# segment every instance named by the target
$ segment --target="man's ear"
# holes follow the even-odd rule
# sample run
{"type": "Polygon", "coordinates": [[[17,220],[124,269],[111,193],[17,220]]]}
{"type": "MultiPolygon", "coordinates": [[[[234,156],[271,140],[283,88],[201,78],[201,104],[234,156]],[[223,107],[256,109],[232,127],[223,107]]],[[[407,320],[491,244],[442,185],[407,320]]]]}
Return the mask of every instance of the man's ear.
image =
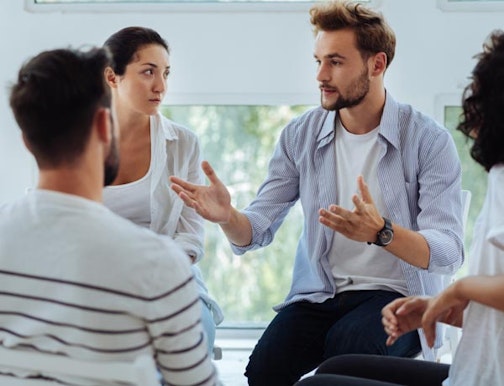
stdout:
{"type": "Polygon", "coordinates": [[[110,118],[111,110],[108,108],[104,108],[102,107],[97,110],[95,114],[94,123],[95,129],[97,133],[100,140],[108,144],[111,141],[112,135],[111,119],[110,118]]]}
{"type": "Polygon", "coordinates": [[[109,66],[105,68],[104,72],[104,76],[107,83],[111,88],[116,88],[118,83],[118,77],[115,73],[113,69],[109,66]]]}
{"type": "Polygon", "coordinates": [[[372,76],[378,76],[384,73],[387,67],[387,56],[384,52],[380,52],[372,56],[373,66],[371,72],[372,76]]]}
{"type": "Polygon", "coordinates": [[[28,151],[33,154],[32,148],[30,143],[27,138],[24,132],[22,132],[22,136],[23,142],[28,151]]]}

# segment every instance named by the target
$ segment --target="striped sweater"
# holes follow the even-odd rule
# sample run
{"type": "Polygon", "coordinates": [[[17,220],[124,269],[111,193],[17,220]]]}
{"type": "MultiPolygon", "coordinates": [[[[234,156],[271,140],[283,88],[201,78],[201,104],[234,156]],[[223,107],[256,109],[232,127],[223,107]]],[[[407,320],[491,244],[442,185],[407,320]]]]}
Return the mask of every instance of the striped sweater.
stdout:
{"type": "MultiPolygon", "coordinates": [[[[63,354],[75,358],[99,360],[129,360],[145,352],[153,355],[166,383],[170,385],[213,385],[217,383],[215,370],[207,353],[205,340],[200,321],[201,310],[197,291],[187,258],[171,239],[159,237],[148,230],[140,228],[112,213],[100,204],[78,197],[49,191],[35,190],[16,202],[0,207],[0,341],[3,346],[63,354]]],[[[85,380],[64,379],[71,384],[86,384],[85,380]]],[[[0,369],[8,373],[10,369],[0,369]]]]}

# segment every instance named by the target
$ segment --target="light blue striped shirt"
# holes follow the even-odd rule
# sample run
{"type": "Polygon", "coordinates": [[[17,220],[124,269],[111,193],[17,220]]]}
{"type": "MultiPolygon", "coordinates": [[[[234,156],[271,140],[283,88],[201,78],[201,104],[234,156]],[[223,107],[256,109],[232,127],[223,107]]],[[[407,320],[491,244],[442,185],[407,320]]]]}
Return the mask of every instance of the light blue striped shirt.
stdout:
{"type": "MultiPolygon", "coordinates": [[[[378,140],[382,148],[378,168],[378,177],[384,201],[392,222],[421,233],[426,239],[430,249],[430,263],[427,269],[417,268],[401,260],[401,265],[410,295],[435,295],[443,289],[443,275],[452,275],[463,264],[463,240],[461,190],[461,167],[456,148],[449,132],[433,120],[405,104],[399,104],[387,93],[383,114],[381,119],[378,140]]],[[[269,165],[268,174],[253,202],[243,212],[250,221],[253,232],[251,245],[244,247],[232,246],[235,253],[239,254],[268,245],[291,207],[300,199],[305,215],[302,234],[297,248],[291,289],[284,302],[274,309],[279,310],[288,304],[298,301],[322,302],[334,296],[336,289],[329,261],[329,254],[334,233],[331,229],[320,224],[318,210],[338,202],[335,176],[334,123],[335,113],[317,107],[292,120],[283,130],[269,165]]]]}

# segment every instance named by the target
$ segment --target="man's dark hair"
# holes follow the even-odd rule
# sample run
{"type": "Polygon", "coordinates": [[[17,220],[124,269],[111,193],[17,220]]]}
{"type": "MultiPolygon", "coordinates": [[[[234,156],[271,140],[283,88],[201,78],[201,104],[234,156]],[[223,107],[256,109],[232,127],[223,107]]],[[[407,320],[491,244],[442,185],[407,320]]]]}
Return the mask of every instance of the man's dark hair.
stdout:
{"type": "Polygon", "coordinates": [[[155,31],[149,28],[132,26],[124,28],[113,34],[105,41],[104,46],[111,52],[113,59],[113,63],[112,68],[117,75],[124,75],[127,65],[131,63],[135,58],[137,51],[147,45],[155,44],[164,47],[169,55],[169,47],[165,40],[155,31]]]}
{"type": "Polygon", "coordinates": [[[17,81],[11,89],[10,104],[16,120],[40,168],[49,168],[73,162],[82,154],[90,135],[92,123],[97,110],[102,107],[109,108],[111,104],[110,90],[104,79],[104,70],[110,63],[110,55],[106,49],[94,48],[86,52],[72,49],[59,49],[42,52],[25,63],[20,69],[17,81]]]}
{"type": "Polygon", "coordinates": [[[471,157],[488,171],[496,164],[504,163],[504,31],[496,30],[491,33],[483,46],[483,51],[475,56],[478,61],[472,73],[472,81],[464,90],[462,103],[463,111],[462,120],[456,129],[471,137],[476,136],[471,150],[471,157]]]}

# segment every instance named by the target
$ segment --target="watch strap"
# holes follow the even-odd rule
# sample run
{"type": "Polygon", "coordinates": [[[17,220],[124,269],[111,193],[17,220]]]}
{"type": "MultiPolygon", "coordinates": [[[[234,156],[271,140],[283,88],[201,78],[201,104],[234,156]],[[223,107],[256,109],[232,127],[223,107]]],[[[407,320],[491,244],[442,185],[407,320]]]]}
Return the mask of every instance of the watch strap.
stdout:
{"type": "Polygon", "coordinates": [[[391,239],[388,243],[384,244],[382,241],[382,234],[385,230],[386,231],[392,232],[392,236],[393,235],[392,224],[390,220],[384,217],[382,217],[384,221],[384,226],[377,232],[377,236],[375,241],[373,242],[367,242],[368,245],[374,244],[378,246],[384,246],[388,245],[391,241],[391,239]]]}

